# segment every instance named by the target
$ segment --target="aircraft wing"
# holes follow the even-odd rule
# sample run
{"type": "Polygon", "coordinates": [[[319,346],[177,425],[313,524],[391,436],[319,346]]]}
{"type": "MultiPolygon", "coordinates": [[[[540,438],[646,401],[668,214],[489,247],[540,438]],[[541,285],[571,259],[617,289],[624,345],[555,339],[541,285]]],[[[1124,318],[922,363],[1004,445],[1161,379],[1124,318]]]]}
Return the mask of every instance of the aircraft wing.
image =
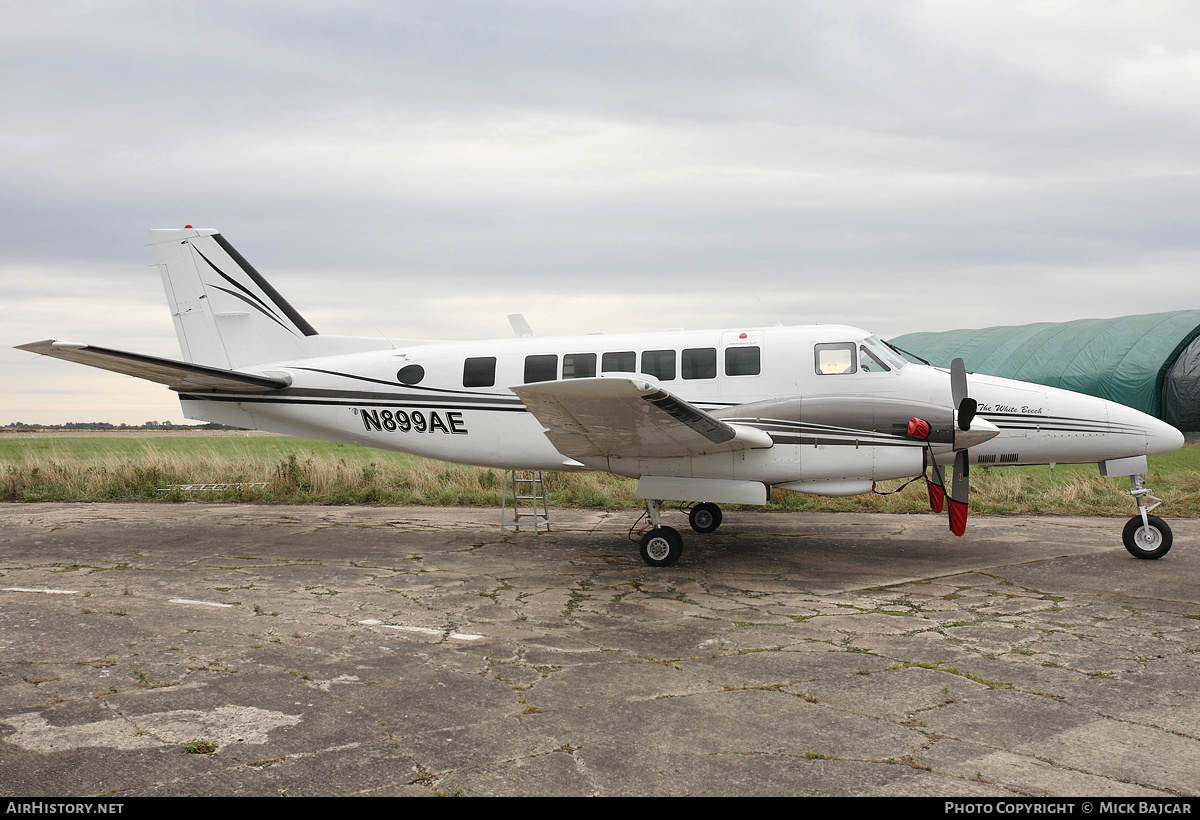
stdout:
{"type": "Polygon", "coordinates": [[[604,457],[639,458],[669,458],[751,448],[770,448],[773,443],[768,435],[754,428],[724,422],[648,381],[632,377],[600,377],[529,384],[512,388],[528,409],[547,429],[545,433],[561,454],[577,459],[604,457]]]}
{"type": "Polygon", "coordinates": [[[75,362],[163,384],[177,390],[201,390],[221,392],[262,392],[288,387],[292,381],[286,377],[274,377],[223,369],[100,347],[56,340],[43,340],[18,346],[22,350],[75,362]]]}

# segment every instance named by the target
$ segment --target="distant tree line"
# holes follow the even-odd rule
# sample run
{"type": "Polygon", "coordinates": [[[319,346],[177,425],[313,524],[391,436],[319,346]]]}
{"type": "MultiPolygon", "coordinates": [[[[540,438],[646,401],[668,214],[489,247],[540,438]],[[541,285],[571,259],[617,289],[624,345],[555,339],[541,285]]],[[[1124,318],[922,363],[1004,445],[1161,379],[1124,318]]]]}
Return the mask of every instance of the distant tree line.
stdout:
{"type": "Polygon", "coordinates": [[[126,430],[149,429],[182,430],[227,430],[242,429],[214,423],[207,423],[199,425],[191,425],[175,424],[169,421],[162,421],[150,420],[140,425],[116,424],[105,422],[71,422],[57,425],[17,422],[4,425],[0,429],[18,431],[51,430],[126,430]]]}

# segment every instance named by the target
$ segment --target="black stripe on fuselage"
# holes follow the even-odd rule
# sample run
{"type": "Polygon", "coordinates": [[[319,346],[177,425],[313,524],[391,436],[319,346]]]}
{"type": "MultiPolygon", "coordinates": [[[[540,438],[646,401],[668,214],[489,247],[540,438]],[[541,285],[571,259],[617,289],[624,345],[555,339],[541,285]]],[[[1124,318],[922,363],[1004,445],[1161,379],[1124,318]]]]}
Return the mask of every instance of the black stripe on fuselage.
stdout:
{"type": "MultiPolygon", "coordinates": [[[[468,411],[528,412],[517,397],[412,385],[400,385],[363,376],[313,368],[296,368],[397,388],[406,392],[352,391],[316,388],[286,388],[272,392],[269,396],[223,392],[210,394],[190,390],[179,395],[181,399],[193,400],[305,406],[380,407],[404,406],[468,411]]],[[[924,444],[886,432],[773,419],[727,417],[719,420],[723,425],[732,423],[753,427],[769,434],[776,443],[813,445],[820,443],[843,446],[924,446],[924,444]]],[[[1034,417],[1017,414],[979,414],[1004,431],[1037,430],[1048,433],[1071,434],[1144,434],[1145,430],[1137,426],[1066,417],[1034,417]]],[[[714,409],[737,405],[704,402],[714,409]]],[[[671,407],[682,414],[681,407],[671,407]]]]}
{"type": "Polygon", "coordinates": [[[364,393],[355,395],[330,391],[330,395],[295,396],[281,396],[279,391],[268,396],[260,394],[201,393],[192,390],[178,393],[181,400],[207,401],[304,406],[389,407],[397,406],[508,412],[527,412],[525,406],[519,403],[500,406],[482,399],[477,403],[471,403],[469,399],[457,398],[440,401],[433,397],[381,397],[377,394],[364,393]]]}
{"type": "Polygon", "coordinates": [[[756,427],[767,432],[824,432],[832,434],[860,435],[864,434],[873,436],[900,439],[899,435],[883,431],[870,429],[846,427],[824,424],[799,422],[777,419],[744,418],[726,417],[722,421],[756,427]]]}
{"type": "Polygon", "coordinates": [[[826,437],[814,435],[789,435],[770,433],[772,441],[777,444],[800,445],[818,445],[848,447],[881,447],[922,448],[926,446],[924,442],[897,440],[878,440],[866,435],[859,437],[842,438],[826,437]]]}
{"type": "Polygon", "coordinates": [[[1047,432],[1079,432],[1104,433],[1141,434],[1146,432],[1145,428],[1131,424],[1070,417],[1032,416],[1019,414],[979,413],[980,416],[1003,430],[1041,430],[1047,432]]]}
{"type": "Polygon", "coordinates": [[[514,397],[509,398],[474,395],[444,394],[440,395],[418,394],[403,392],[355,391],[315,388],[298,388],[290,387],[276,390],[265,396],[260,393],[254,395],[224,391],[210,395],[201,393],[194,388],[186,390],[191,394],[214,398],[224,398],[266,400],[278,403],[313,403],[314,398],[345,403],[372,403],[377,405],[406,404],[428,405],[433,404],[460,404],[469,406],[498,405],[524,409],[524,405],[514,397]]]}
{"type": "Polygon", "coordinates": [[[459,396],[475,396],[492,397],[492,401],[502,401],[519,402],[519,400],[510,394],[482,393],[474,391],[415,385],[407,385],[397,382],[377,379],[359,375],[308,367],[295,367],[294,369],[337,376],[353,380],[396,387],[404,390],[427,391],[459,396]]]}

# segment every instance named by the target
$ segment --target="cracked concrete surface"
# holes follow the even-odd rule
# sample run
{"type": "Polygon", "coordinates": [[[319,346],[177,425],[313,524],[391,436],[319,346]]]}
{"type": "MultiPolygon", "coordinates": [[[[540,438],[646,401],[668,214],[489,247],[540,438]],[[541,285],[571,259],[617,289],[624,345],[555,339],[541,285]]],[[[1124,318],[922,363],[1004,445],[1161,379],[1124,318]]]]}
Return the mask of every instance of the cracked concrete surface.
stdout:
{"type": "Polygon", "coordinates": [[[552,534],[500,533],[497,510],[167,504],[0,505],[0,792],[10,795],[344,794],[591,795],[660,794],[1032,795],[1195,796],[1200,778],[1200,695],[1197,691],[1199,522],[1175,521],[1176,548],[1161,562],[1136,561],[1119,544],[1121,520],[1081,518],[975,519],[965,539],[953,539],[937,517],[730,511],[717,534],[685,533],[685,556],[668,570],[645,567],[624,535],[636,513],[555,509],[552,534]],[[215,755],[186,754],[182,744],[200,736],[216,743],[215,755]]]}

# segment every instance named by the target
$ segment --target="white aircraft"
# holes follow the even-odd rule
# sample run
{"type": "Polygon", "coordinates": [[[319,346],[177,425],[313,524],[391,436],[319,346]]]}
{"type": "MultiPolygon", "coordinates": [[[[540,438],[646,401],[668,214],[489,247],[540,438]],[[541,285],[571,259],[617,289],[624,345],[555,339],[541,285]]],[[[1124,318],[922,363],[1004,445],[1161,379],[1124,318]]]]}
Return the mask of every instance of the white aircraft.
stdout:
{"type": "Polygon", "coordinates": [[[960,536],[966,525],[970,465],[1097,463],[1105,476],[1129,476],[1137,510],[1124,529],[1124,546],[1137,558],[1161,558],[1173,546],[1170,527],[1149,512],[1162,503],[1144,487],[1148,456],[1174,452],[1184,444],[1180,431],[1144,413],[1106,400],[1030,383],[966,373],[961,358],[949,370],[911,363],[875,336],[857,328],[835,325],[557,337],[532,337],[523,321],[513,323],[519,337],[465,343],[320,335],[216,230],[191,228],[150,231],[184,359],[178,361],[51,339],[19,348],[165,384],[178,393],[186,418],[395,450],[448,461],[494,468],[549,471],[598,470],[636,478],[651,525],[641,538],[641,555],[648,565],[669,566],[681,555],[682,537],[660,519],[663,499],[690,503],[689,522],[698,533],[712,532],[722,523],[719,503],[766,504],[770,487],[828,496],[869,493],[880,480],[926,477],[932,509],[940,513],[946,493],[944,467],[953,467],[948,496],[950,530],[960,536]]]}

